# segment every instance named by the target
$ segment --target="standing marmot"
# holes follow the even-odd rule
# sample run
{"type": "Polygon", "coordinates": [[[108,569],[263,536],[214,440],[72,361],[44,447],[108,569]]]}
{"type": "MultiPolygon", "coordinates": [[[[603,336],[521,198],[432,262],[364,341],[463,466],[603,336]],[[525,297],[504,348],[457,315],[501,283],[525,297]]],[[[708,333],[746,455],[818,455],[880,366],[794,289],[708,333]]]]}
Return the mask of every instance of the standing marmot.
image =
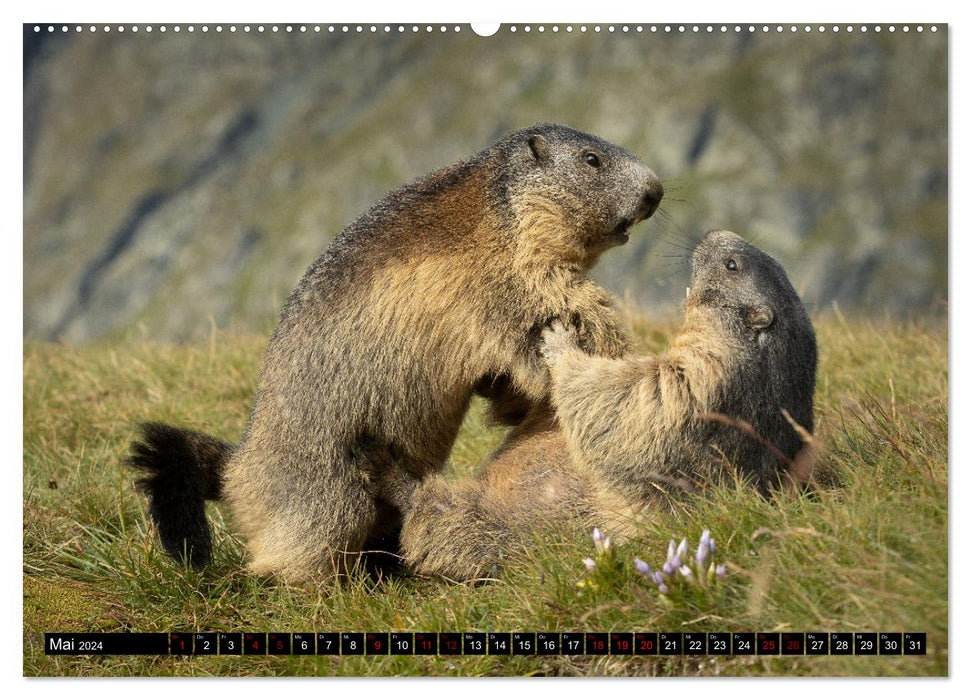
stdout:
{"type": "Polygon", "coordinates": [[[490,574],[512,545],[538,523],[564,523],[574,515],[619,537],[631,534],[638,512],[736,472],[766,495],[788,466],[760,442],[736,427],[702,416],[713,413],[750,423],[756,432],[792,460],[802,446],[801,438],[783,416],[783,409],[810,432],[813,428],[813,398],[817,357],[814,331],[802,304],[778,262],[731,232],[713,230],[695,249],[683,326],[670,348],[663,356],[616,359],[589,356],[577,346],[575,332],[561,327],[544,332],[543,353],[551,368],[553,404],[559,423],[540,409],[516,429],[481,473],[463,483],[450,485],[438,476],[417,489],[400,537],[406,562],[419,571],[465,580],[490,574]]]}
{"type": "Polygon", "coordinates": [[[288,300],[267,350],[252,416],[240,444],[234,447],[203,435],[156,424],[146,425],[142,442],[134,444],[131,462],[149,474],[143,481],[164,547],[180,560],[184,551],[195,566],[206,563],[212,550],[203,499],[224,496],[246,538],[253,572],[303,581],[341,571],[352,556],[396,532],[415,485],[428,474],[442,469],[475,390],[499,401],[499,413],[517,419],[525,406],[548,398],[548,374],[536,350],[541,329],[555,317],[576,321],[582,345],[591,352],[618,357],[630,347],[607,294],[585,276],[604,250],[627,241],[627,228],[653,214],[664,192],[656,175],[628,151],[572,128],[546,124],[515,132],[468,160],[445,168],[391,193],[348,227],[310,268],[288,300]]]}

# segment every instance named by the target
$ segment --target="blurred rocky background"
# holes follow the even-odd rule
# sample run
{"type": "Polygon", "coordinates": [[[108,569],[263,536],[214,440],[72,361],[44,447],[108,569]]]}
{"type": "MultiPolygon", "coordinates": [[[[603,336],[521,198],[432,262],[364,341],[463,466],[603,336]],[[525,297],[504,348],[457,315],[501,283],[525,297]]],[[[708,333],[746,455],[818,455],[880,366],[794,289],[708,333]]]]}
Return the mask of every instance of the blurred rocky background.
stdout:
{"type": "Polygon", "coordinates": [[[98,32],[35,34],[31,24],[24,31],[24,335],[79,343],[122,338],[134,332],[165,340],[199,340],[216,327],[266,332],[304,270],[343,227],[389,190],[484,147],[504,132],[540,121],[562,122],[597,134],[635,152],[662,176],[667,192],[662,214],[634,229],[629,244],[605,254],[595,276],[612,291],[661,316],[676,309],[688,280],[687,248],[710,228],[729,228],[749,237],[782,261],[811,309],[895,315],[947,313],[947,38],[944,26],[936,33],[759,32],[607,33],[501,31],[488,39],[463,31],[348,32],[214,32],[98,32]]]}

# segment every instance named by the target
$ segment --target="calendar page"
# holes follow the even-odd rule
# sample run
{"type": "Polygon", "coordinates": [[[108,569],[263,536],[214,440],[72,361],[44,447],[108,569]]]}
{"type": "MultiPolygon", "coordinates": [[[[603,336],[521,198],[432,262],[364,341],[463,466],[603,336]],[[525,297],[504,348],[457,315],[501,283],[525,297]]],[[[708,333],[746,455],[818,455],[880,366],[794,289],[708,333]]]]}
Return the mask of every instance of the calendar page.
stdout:
{"type": "Polygon", "coordinates": [[[100,21],[23,24],[23,675],[28,676],[946,676],[948,672],[949,27],[947,23],[297,22],[122,23],[100,21]]]}

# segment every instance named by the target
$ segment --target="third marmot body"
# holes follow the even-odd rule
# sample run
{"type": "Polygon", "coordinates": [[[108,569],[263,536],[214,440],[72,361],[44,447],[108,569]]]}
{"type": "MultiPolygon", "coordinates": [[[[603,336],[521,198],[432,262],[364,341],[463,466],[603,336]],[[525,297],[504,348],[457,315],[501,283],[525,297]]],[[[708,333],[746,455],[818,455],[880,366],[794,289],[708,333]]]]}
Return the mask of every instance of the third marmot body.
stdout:
{"type": "Polygon", "coordinates": [[[749,434],[710,415],[744,421],[789,459],[795,458],[803,442],[782,411],[807,430],[813,431],[813,399],[817,357],[814,330],[801,302],[779,263],[732,232],[713,231],[696,247],[682,328],[664,356],[619,359],[591,356],[578,347],[574,331],[562,327],[545,332],[543,352],[551,368],[554,416],[537,412],[516,429],[480,474],[460,484],[447,484],[440,477],[427,481],[416,493],[401,535],[406,562],[419,571],[465,580],[491,574],[508,551],[537,524],[583,520],[620,537],[631,534],[639,513],[736,472],[766,495],[785,473],[786,462],[749,434]]]}
{"type": "Polygon", "coordinates": [[[663,193],[658,177],[629,152],[597,137],[562,126],[548,124],[514,132],[472,158],[443,169],[391,193],[346,229],[310,268],[288,300],[266,352],[253,413],[240,445],[233,446],[175,428],[149,423],[131,461],[149,475],[143,480],[164,545],[179,559],[185,551],[196,566],[207,562],[211,548],[203,499],[224,496],[246,538],[253,571],[303,581],[341,571],[355,554],[395,535],[416,484],[444,466],[474,390],[496,400],[499,412],[514,421],[530,405],[548,399],[548,374],[536,350],[541,329],[554,317],[576,321],[583,347],[608,356],[621,356],[630,346],[607,294],[585,276],[604,250],[626,242],[628,227],[652,215],[663,193]]]}

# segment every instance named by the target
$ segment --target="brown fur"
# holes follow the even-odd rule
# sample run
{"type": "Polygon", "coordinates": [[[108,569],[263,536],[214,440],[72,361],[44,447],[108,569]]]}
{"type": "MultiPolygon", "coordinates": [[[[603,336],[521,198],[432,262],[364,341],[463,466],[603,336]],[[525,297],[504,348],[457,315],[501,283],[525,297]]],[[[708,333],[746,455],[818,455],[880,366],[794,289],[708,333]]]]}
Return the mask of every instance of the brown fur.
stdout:
{"type": "Polygon", "coordinates": [[[542,125],[511,134],[468,161],[451,166],[392,193],[344,231],[326,253],[313,264],[289,299],[267,350],[254,409],[245,435],[226,462],[222,490],[247,541],[252,571],[297,581],[315,579],[342,571],[363,549],[391,547],[416,484],[443,467],[474,390],[495,398],[497,415],[509,422],[520,421],[530,406],[548,400],[548,373],[536,351],[541,328],[554,317],[576,321],[581,345],[595,353],[618,357],[630,348],[608,295],[585,276],[603,251],[626,240],[626,227],[652,214],[662,193],[657,177],[631,154],[596,137],[557,125],[542,125]],[[599,154],[599,168],[584,161],[590,151],[599,154]]]}
{"type": "Polygon", "coordinates": [[[631,534],[637,519],[659,505],[729,477],[742,477],[766,495],[778,482],[788,463],[737,427],[707,418],[704,414],[717,414],[747,421],[790,461],[798,453],[802,441],[781,412],[785,410],[809,431],[813,426],[812,395],[815,381],[816,349],[812,326],[784,271],[774,260],[732,233],[720,231],[708,234],[694,254],[693,284],[680,331],[665,355],[624,359],[590,356],[579,347],[574,330],[560,326],[544,333],[543,353],[550,365],[556,420],[538,411],[520,427],[475,478],[450,487],[440,482],[429,482],[418,489],[400,537],[406,561],[417,570],[463,580],[492,574],[508,551],[515,548],[537,524],[585,522],[602,527],[618,540],[631,534]],[[730,259],[738,269],[725,268],[730,259]]]}

